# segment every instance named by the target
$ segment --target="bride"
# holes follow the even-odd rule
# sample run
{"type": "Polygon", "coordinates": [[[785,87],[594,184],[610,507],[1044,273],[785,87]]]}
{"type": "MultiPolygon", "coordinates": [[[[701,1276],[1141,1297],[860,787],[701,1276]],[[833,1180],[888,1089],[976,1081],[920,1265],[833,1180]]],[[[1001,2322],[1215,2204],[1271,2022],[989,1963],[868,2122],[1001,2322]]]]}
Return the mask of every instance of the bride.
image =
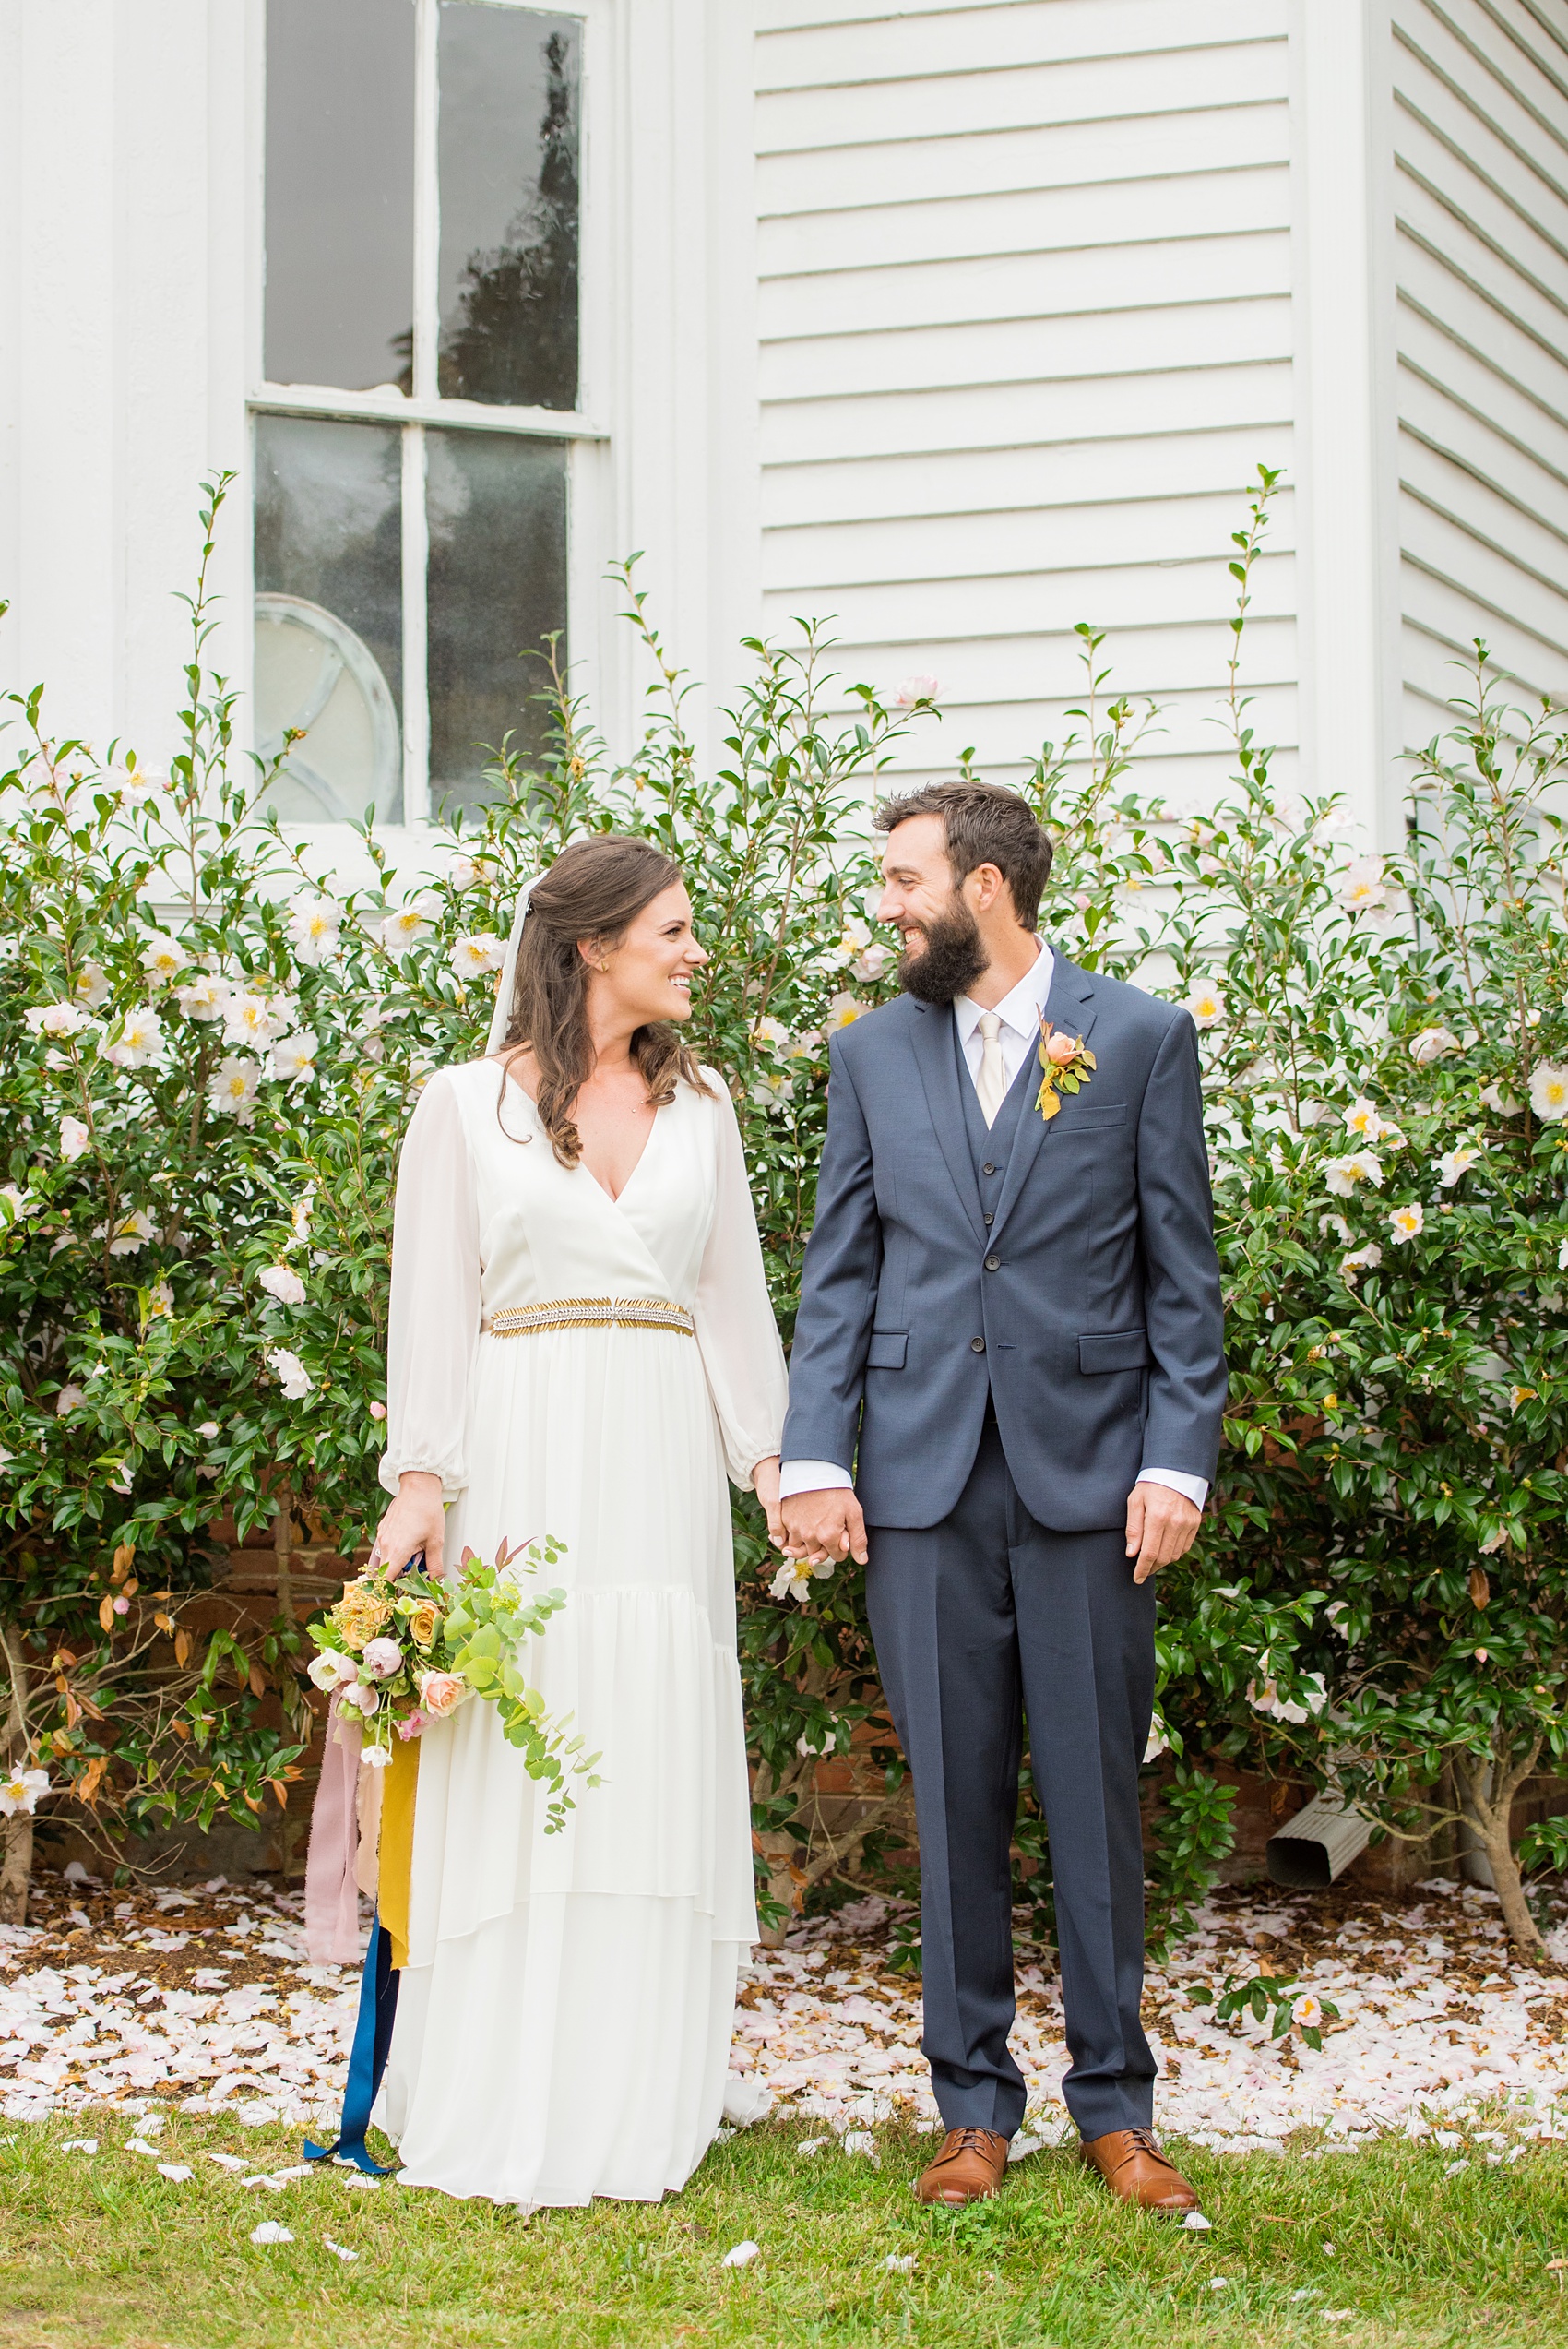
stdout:
{"type": "Polygon", "coordinates": [[[503,971],[488,1058],[442,1070],[425,1085],[404,1142],[396,1201],[384,1484],[393,1494],[372,1555],[399,1569],[422,1550],[432,1570],[548,1532],[567,1545],[552,1577],[570,1595],[527,1663],[553,1715],[572,1714],[604,1777],[546,1837],[545,1802],[488,1704],[470,1702],[422,1735],[405,1966],[379,2120],[399,2147],[403,2183],[531,2206],[585,2204],[595,2195],[651,2201],[685,2184],[720,2121],[739,1959],[756,1933],[727,1477],[759,1494],[775,1525],[785,1377],[733,1109],[723,1082],[682,1043],[692,972],[705,962],[678,868],[648,843],[611,834],[573,843],[531,887],[503,971]]]}

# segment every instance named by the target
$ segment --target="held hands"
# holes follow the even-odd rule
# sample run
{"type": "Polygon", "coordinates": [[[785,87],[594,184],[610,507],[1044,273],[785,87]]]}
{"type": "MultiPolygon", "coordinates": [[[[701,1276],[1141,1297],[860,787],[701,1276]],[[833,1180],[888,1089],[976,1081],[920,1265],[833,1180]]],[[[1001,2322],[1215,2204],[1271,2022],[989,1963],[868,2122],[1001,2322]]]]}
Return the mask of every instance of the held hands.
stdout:
{"type": "Polygon", "coordinates": [[[868,1555],[865,1522],[860,1504],[851,1487],[803,1491],[790,1496],[780,1504],[782,1533],[774,1537],[786,1556],[812,1565],[826,1562],[840,1562],[850,1554],[861,1565],[866,1562],[868,1555]]]}
{"type": "Polygon", "coordinates": [[[442,1575],[445,1516],[441,1479],[436,1474],[422,1472],[405,1472],[400,1475],[398,1494],[382,1516],[371,1551],[369,1566],[387,1565],[395,1574],[402,1571],[415,1556],[423,1551],[426,1573],[434,1579],[442,1575]]]}
{"type": "Polygon", "coordinates": [[[779,1501],[780,1458],[776,1454],[756,1461],[754,1470],[754,1486],[766,1512],[769,1540],[777,1546],[783,1546],[784,1531],[779,1501]]]}
{"type": "Polygon", "coordinates": [[[1136,1560],[1133,1580],[1140,1586],[1164,1566],[1175,1563],[1191,1549],[1202,1522],[1202,1513],[1189,1498],[1168,1486],[1139,1481],[1134,1487],[1127,1503],[1126,1556],[1136,1560]]]}

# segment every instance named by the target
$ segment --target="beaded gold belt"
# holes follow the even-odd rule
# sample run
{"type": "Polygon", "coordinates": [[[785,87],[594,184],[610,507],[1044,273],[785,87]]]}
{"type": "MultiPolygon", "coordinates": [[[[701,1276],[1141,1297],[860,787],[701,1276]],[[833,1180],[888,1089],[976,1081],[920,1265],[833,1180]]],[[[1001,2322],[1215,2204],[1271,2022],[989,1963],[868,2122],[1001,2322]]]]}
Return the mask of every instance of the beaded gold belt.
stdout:
{"type": "Polygon", "coordinates": [[[689,1309],[661,1298],[600,1298],[569,1297],[547,1300],[532,1305],[499,1308],[481,1320],[483,1332],[502,1337],[575,1328],[641,1328],[673,1330],[690,1336],[695,1336],[695,1317],[689,1309]]]}

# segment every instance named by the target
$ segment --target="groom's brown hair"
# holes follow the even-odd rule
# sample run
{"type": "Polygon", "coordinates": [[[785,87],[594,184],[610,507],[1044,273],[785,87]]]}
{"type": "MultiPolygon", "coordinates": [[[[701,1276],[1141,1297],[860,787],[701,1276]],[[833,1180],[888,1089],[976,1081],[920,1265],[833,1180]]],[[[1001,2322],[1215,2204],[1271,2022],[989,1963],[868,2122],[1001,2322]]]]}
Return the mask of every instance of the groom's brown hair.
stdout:
{"type": "Polygon", "coordinates": [[[936,814],[944,823],[947,853],[956,888],[981,864],[993,864],[1005,879],[1018,922],[1028,932],[1038,929],[1039,909],[1052,863],[1052,843],[1026,800],[1007,787],[976,781],[921,787],[884,801],[875,810],[875,829],[887,833],[910,817],[936,814]]]}

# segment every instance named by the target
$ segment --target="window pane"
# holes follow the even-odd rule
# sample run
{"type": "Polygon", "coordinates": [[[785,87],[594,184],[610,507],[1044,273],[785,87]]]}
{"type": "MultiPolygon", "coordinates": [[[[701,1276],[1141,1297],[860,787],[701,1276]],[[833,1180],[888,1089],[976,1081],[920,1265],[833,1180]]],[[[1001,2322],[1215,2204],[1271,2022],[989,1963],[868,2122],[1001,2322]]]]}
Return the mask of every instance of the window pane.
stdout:
{"type": "Polygon", "coordinates": [[[305,729],[268,797],[289,821],[350,820],[373,811],[383,823],[401,821],[401,435],[396,427],[263,415],[255,423],[255,747],[268,757],[278,750],[287,727],[305,729]]]}
{"type": "Polygon", "coordinates": [[[474,0],[442,0],[439,21],[440,390],[444,396],[571,411],[576,406],[578,317],[578,104],[581,30],[579,20],[474,0]]]}
{"type": "Polygon", "coordinates": [[[267,54],[265,373],[268,380],[359,388],[410,380],[414,161],[414,0],[267,0],[267,54]]]}
{"type": "Polygon", "coordinates": [[[567,600],[565,444],[507,434],[430,431],[426,435],[429,542],[428,661],[431,733],[431,805],[475,805],[490,795],[483,770],[492,762],[482,745],[499,746],[508,730],[523,751],[538,751],[548,733],[549,717],[530,698],[548,684],[540,661],[519,656],[543,651],[541,638],[560,630],[564,660],[567,600]]]}

